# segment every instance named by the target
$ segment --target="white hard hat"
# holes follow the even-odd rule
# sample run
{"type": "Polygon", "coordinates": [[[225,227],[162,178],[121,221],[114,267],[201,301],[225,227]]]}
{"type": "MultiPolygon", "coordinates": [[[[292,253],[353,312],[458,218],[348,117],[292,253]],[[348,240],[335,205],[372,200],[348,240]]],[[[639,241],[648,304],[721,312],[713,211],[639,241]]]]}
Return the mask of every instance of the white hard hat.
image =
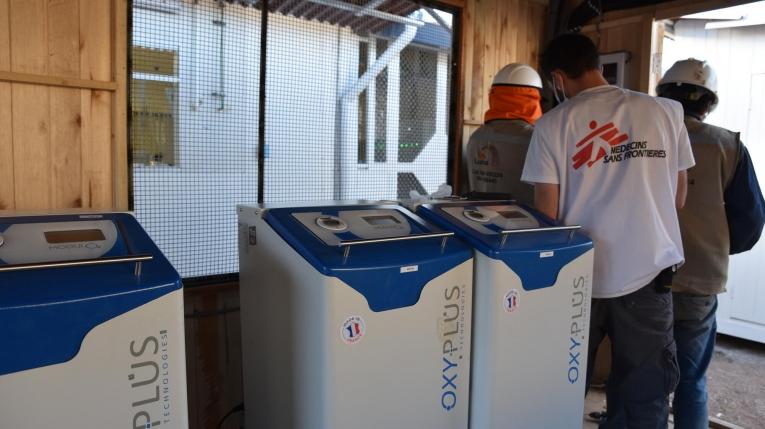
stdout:
{"type": "Polygon", "coordinates": [[[542,81],[538,73],[531,67],[525,64],[519,63],[513,63],[505,66],[497,72],[493,80],[492,85],[513,85],[535,87],[541,89],[542,87],[542,81]]]}
{"type": "Polygon", "coordinates": [[[701,87],[711,92],[715,97],[714,105],[717,105],[717,77],[713,68],[705,61],[691,58],[675,62],[664,75],[657,85],[657,92],[663,85],[674,84],[689,84],[701,87]]]}

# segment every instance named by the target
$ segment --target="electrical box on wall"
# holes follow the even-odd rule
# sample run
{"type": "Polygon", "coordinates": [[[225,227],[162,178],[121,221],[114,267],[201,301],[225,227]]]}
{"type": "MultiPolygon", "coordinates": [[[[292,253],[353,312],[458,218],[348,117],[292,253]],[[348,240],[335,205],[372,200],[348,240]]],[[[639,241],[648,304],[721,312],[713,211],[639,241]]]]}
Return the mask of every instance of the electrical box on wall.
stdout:
{"type": "Polygon", "coordinates": [[[626,64],[631,60],[631,54],[627,51],[622,51],[618,52],[610,53],[600,55],[600,62],[603,74],[609,84],[624,88],[628,78],[626,64]]]}

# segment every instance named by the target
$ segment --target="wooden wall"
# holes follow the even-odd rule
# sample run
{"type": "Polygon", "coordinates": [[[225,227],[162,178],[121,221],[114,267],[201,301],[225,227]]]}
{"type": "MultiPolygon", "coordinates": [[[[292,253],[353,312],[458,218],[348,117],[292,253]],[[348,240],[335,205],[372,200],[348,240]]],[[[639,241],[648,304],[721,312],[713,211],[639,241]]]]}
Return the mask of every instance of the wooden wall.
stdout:
{"type": "Polygon", "coordinates": [[[606,21],[597,25],[588,25],[581,30],[595,42],[601,53],[611,53],[619,51],[628,51],[631,57],[626,66],[625,87],[634,90],[648,92],[649,86],[649,77],[652,57],[650,48],[651,44],[653,27],[653,16],[649,14],[641,14],[634,16],[614,21],[606,21]]]}
{"type": "MultiPolygon", "coordinates": [[[[483,122],[483,116],[488,107],[488,93],[495,73],[504,65],[515,62],[524,62],[536,68],[538,63],[538,56],[543,43],[547,12],[547,2],[532,0],[466,0],[463,11],[462,58],[463,78],[461,82],[463,107],[462,112],[462,136],[463,147],[471,135],[483,122]]],[[[457,156],[456,161],[461,168],[461,162],[457,156]]]]}
{"type": "Polygon", "coordinates": [[[125,133],[125,86],[126,0],[0,0],[0,210],[46,210],[50,209],[126,207],[127,160],[125,133]]]}

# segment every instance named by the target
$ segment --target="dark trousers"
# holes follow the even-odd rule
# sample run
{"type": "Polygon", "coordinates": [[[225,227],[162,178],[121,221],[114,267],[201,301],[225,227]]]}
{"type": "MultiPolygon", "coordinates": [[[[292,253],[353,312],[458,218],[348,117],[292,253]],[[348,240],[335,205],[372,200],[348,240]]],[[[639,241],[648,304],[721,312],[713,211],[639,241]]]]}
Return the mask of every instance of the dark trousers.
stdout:
{"type": "Polygon", "coordinates": [[[666,429],[668,424],[669,403],[668,396],[677,386],[679,375],[673,331],[672,293],[659,292],[654,282],[630,294],[615,298],[593,299],[592,304],[588,364],[588,382],[593,369],[597,349],[606,334],[612,342],[612,368],[607,384],[607,420],[599,427],[603,429],[666,429]]]}

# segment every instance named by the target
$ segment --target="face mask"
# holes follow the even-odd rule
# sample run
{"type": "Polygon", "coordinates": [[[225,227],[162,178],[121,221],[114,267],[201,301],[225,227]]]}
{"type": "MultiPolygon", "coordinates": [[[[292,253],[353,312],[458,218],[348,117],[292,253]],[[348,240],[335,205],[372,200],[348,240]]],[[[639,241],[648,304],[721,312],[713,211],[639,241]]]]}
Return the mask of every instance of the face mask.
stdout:
{"type": "Polygon", "coordinates": [[[559,89],[557,84],[556,83],[555,75],[553,73],[552,78],[552,85],[553,93],[555,98],[558,103],[559,104],[563,103],[567,98],[565,94],[565,90],[563,89],[559,89]]]}

